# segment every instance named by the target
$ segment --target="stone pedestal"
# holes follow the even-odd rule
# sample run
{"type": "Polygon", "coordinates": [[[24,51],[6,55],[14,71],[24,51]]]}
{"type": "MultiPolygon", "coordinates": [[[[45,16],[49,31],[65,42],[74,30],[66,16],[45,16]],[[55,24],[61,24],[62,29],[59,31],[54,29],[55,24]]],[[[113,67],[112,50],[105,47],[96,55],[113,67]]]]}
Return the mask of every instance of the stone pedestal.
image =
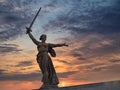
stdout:
{"type": "Polygon", "coordinates": [[[52,89],[57,89],[59,87],[56,85],[42,85],[39,90],[52,89]]]}

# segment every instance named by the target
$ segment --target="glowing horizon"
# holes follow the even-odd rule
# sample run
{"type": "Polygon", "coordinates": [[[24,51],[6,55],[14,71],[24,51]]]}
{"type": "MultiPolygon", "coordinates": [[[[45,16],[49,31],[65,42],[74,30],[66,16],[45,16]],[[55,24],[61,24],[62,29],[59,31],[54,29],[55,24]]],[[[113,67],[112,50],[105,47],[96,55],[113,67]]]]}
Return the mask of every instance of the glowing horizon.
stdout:
{"type": "Polygon", "coordinates": [[[52,58],[53,63],[60,81],[59,87],[61,87],[77,85],[91,83],[99,82],[116,80],[120,80],[120,42],[119,38],[120,34],[120,13],[119,15],[120,8],[118,0],[104,0],[106,1],[100,0],[60,0],[32,0],[29,2],[26,0],[1,0],[0,3],[0,45],[0,90],[27,90],[31,89],[38,88],[42,85],[41,79],[42,75],[38,65],[36,61],[37,49],[33,43],[25,33],[26,31],[25,27],[30,24],[39,7],[42,7],[41,11],[39,15],[32,28],[32,33],[38,41],[41,34],[47,34],[47,43],[65,43],[69,44],[69,47],[65,47],[55,48],[56,53],[58,57],[52,58]]]}

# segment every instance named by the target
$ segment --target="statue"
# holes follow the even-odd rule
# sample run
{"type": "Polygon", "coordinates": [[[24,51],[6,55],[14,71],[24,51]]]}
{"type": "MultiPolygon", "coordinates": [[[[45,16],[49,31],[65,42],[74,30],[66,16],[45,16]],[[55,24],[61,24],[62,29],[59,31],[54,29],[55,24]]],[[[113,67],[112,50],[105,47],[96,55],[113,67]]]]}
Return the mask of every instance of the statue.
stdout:
{"type": "Polygon", "coordinates": [[[56,56],[55,52],[53,48],[57,47],[68,46],[68,45],[64,43],[62,44],[56,44],[46,43],[46,38],[48,37],[44,34],[43,33],[40,37],[40,41],[37,41],[31,33],[32,30],[28,28],[27,29],[27,33],[35,45],[37,45],[38,54],[37,55],[37,62],[40,68],[43,75],[42,80],[43,84],[41,88],[46,88],[57,87],[57,86],[59,83],[58,77],[57,77],[55,69],[51,59],[48,53],[49,53],[54,57],[56,56]]]}
{"type": "Polygon", "coordinates": [[[41,88],[54,88],[59,86],[57,86],[59,83],[59,81],[57,76],[56,73],[54,66],[50,57],[48,53],[50,53],[51,56],[54,57],[56,56],[56,54],[53,48],[57,47],[68,46],[68,45],[64,43],[62,44],[56,44],[46,43],[47,36],[44,34],[41,35],[39,39],[41,40],[39,41],[37,41],[31,33],[32,32],[31,28],[39,13],[41,9],[41,7],[40,7],[37,13],[33,19],[33,20],[29,27],[26,27],[26,30],[27,28],[26,34],[28,34],[30,38],[33,42],[36,46],[37,45],[38,54],[37,55],[37,62],[41,70],[43,76],[42,79],[43,84],[41,88]]]}

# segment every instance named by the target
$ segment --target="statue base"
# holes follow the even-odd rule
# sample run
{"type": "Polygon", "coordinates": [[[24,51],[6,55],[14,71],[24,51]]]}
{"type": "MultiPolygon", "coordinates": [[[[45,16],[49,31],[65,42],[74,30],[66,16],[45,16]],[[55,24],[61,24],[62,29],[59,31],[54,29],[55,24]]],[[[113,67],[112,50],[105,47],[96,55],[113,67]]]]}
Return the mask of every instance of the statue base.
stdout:
{"type": "Polygon", "coordinates": [[[43,84],[38,90],[50,89],[54,88],[58,88],[58,86],[56,85],[45,85],[43,84]]]}

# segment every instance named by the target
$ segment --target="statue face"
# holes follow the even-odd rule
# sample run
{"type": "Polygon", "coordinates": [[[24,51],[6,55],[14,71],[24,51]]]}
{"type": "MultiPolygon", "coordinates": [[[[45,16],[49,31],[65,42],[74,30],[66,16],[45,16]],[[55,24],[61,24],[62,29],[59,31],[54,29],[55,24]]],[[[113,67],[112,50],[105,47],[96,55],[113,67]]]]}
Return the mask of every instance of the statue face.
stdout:
{"type": "Polygon", "coordinates": [[[41,35],[40,40],[42,41],[46,41],[47,36],[45,35],[41,35]]]}
{"type": "Polygon", "coordinates": [[[46,41],[46,36],[43,36],[42,39],[44,41],[46,41]]]}

